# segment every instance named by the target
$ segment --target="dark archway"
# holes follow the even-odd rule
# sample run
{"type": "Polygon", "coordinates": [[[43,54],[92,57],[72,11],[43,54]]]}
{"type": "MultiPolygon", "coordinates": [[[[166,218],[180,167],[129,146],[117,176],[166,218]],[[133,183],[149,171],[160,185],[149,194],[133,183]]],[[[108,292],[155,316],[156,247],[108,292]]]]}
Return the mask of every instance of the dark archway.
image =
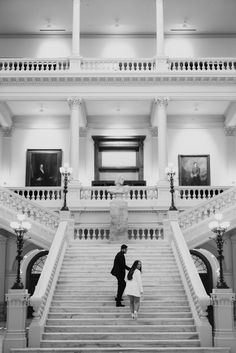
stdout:
{"type": "MultiPolygon", "coordinates": [[[[28,289],[28,293],[31,295],[29,296],[33,295],[34,291],[39,279],[48,254],[48,250],[44,250],[42,251],[41,251],[32,258],[28,265],[26,272],[26,289],[28,289]]],[[[33,308],[29,305],[27,315],[28,317],[32,317],[33,312],[33,308]]]]}
{"type": "MultiPolygon", "coordinates": [[[[207,258],[200,252],[197,250],[190,250],[190,253],[192,257],[204,287],[209,296],[212,292],[213,286],[213,278],[211,265],[207,258]]],[[[213,309],[212,305],[210,305],[207,310],[208,314],[208,319],[213,329],[214,322],[213,315],[213,309]]]]}

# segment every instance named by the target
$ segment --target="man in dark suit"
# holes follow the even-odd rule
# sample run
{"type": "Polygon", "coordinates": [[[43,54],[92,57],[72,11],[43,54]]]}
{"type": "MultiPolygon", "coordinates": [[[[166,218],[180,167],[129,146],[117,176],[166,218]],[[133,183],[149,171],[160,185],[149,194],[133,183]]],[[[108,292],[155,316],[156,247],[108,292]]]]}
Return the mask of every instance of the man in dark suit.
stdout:
{"type": "Polygon", "coordinates": [[[113,267],[110,273],[116,277],[118,282],[118,286],[116,300],[116,306],[118,307],[122,307],[126,306],[121,303],[124,290],[126,286],[125,277],[125,270],[129,270],[130,268],[126,265],[125,254],[127,253],[127,249],[128,249],[127,245],[123,244],[121,247],[121,250],[117,254],[115,257],[113,267]]]}

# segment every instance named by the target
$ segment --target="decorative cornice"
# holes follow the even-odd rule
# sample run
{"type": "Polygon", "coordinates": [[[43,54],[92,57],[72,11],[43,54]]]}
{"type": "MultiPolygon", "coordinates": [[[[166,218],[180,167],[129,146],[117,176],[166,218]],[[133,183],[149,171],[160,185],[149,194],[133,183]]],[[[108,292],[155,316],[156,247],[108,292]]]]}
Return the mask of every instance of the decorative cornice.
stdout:
{"type": "Polygon", "coordinates": [[[223,85],[236,84],[236,74],[221,74],[215,73],[214,75],[192,74],[185,74],[180,75],[175,73],[169,74],[162,74],[154,73],[146,74],[140,73],[139,75],[135,74],[126,74],[120,75],[108,73],[106,74],[85,74],[87,75],[79,74],[60,74],[52,76],[43,74],[40,76],[32,75],[28,74],[24,76],[20,75],[16,75],[14,76],[0,73],[0,85],[46,85],[79,84],[87,85],[90,84],[109,85],[113,84],[120,85],[130,84],[134,85],[147,84],[149,85],[174,83],[179,84],[190,84],[188,85],[197,84],[201,85],[214,84],[223,85]]]}
{"type": "Polygon", "coordinates": [[[224,126],[224,131],[226,136],[235,136],[236,132],[236,126],[224,126]]]}

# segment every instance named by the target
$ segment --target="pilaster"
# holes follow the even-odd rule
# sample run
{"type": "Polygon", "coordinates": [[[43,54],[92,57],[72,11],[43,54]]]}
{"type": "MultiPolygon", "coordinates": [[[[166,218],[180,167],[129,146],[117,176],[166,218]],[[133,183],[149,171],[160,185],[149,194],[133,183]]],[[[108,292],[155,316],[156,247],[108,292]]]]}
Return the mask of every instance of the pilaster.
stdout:
{"type": "Polygon", "coordinates": [[[227,158],[227,168],[228,184],[231,185],[236,185],[236,163],[235,159],[236,147],[236,136],[235,138],[236,132],[236,126],[224,126],[224,130],[226,137],[227,158]]]}

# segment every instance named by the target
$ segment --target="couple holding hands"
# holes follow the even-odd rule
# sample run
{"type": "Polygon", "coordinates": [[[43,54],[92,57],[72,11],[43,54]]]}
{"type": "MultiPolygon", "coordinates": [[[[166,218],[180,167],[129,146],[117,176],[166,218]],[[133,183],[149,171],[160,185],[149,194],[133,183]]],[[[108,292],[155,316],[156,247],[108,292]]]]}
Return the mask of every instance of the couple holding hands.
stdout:
{"type": "Polygon", "coordinates": [[[118,284],[116,300],[116,307],[124,307],[125,305],[121,303],[123,299],[122,298],[123,293],[129,297],[130,303],[131,318],[136,319],[139,311],[141,294],[143,293],[142,278],[141,279],[142,268],[142,264],[140,260],[135,260],[131,268],[126,265],[125,256],[128,249],[127,245],[123,244],[120,251],[115,257],[113,267],[110,273],[117,278],[118,284]],[[129,270],[127,277],[127,284],[125,278],[126,270],[129,270]]]}

